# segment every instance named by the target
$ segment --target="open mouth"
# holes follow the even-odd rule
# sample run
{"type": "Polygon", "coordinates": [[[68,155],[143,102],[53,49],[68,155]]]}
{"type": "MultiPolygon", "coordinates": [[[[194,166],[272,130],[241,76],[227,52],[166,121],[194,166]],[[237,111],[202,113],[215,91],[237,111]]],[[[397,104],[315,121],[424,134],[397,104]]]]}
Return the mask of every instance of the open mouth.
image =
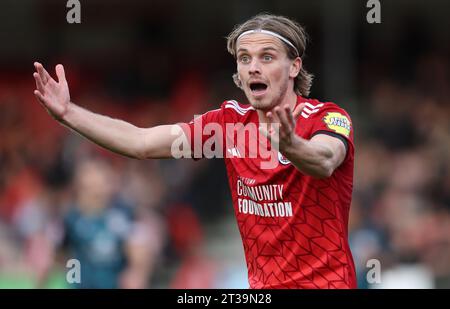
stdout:
{"type": "Polygon", "coordinates": [[[253,82],[251,83],[250,84],[250,88],[251,92],[255,95],[259,95],[264,93],[267,89],[268,85],[262,82],[253,82]]]}

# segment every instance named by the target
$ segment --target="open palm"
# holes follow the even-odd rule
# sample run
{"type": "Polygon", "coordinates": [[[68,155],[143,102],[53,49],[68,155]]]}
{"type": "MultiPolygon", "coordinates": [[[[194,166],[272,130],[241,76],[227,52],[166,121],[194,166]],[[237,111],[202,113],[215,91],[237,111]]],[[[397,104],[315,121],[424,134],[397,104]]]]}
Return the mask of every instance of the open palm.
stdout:
{"type": "Polygon", "coordinates": [[[55,119],[62,120],[68,109],[70,102],[70,97],[68,85],[65,76],[64,67],[59,64],[55,68],[58,81],[55,81],[40,63],[36,62],[34,64],[36,71],[33,75],[35,79],[37,89],[33,92],[38,100],[55,119]]]}

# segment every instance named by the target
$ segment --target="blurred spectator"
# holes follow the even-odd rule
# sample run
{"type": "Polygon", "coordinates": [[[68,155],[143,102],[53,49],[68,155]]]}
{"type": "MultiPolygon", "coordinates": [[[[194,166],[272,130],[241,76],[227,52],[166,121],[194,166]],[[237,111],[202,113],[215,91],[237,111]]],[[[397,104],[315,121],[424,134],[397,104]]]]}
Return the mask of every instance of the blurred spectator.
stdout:
{"type": "Polygon", "coordinates": [[[118,196],[114,194],[117,184],[117,180],[111,169],[104,161],[89,159],[80,163],[75,173],[75,199],[70,203],[70,207],[64,218],[64,241],[71,252],[69,256],[80,261],[82,278],[81,283],[76,287],[85,288],[146,288],[149,278],[149,238],[146,234],[146,229],[135,223],[134,209],[118,196]]]}

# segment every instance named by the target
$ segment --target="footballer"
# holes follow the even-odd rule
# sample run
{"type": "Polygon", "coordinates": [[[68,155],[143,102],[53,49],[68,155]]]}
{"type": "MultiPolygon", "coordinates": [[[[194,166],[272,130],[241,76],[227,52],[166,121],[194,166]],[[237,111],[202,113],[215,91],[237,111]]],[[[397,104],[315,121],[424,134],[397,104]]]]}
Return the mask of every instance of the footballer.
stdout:
{"type": "Polygon", "coordinates": [[[122,155],[139,159],[173,158],[188,153],[192,158],[212,157],[204,153],[195,156],[195,150],[203,151],[214,141],[213,151],[222,151],[232,197],[234,210],[243,244],[250,288],[356,288],[355,268],[348,241],[348,221],[352,194],[354,157],[353,128],[349,114],[336,104],[308,98],[313,77],[302,67],[306,44],[306,33],[298,23],[286,17],[267,14],[260,14],[235,27],[227,38],[228,50],[236,60],[238,70],[232,79],[245,94],[247,102],[227,100],[219,107],[195,118],[191,122],[140,128],[126,122],[88,111],[71,101],[63,65],[56,65],[57,80],[53,79],[40,63],[35,63],[36,98],[57,121],[97,144],[122,155]],[[248,139],[235,139],[245,129],[248,139]],[[268,145],[266,156],[259,149],[259,145],[268,145]],[[272,164],[267,164],[268,154],[274,159],[272,164]],[[215,130],[207,129],[213,125],[215,130]]]}

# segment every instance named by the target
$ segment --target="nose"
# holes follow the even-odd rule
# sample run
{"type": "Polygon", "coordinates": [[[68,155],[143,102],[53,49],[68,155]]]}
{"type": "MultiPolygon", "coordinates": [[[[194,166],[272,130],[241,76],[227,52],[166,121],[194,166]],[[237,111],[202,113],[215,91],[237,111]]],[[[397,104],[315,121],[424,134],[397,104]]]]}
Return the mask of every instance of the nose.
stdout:
{"type": "Polygon", "coordinates": [[[249,67],[249,74],[252,75],[259,74],[261,73],[260,64],[258,60],[257,59],[253,59],[250,64],[249,67]]]}

